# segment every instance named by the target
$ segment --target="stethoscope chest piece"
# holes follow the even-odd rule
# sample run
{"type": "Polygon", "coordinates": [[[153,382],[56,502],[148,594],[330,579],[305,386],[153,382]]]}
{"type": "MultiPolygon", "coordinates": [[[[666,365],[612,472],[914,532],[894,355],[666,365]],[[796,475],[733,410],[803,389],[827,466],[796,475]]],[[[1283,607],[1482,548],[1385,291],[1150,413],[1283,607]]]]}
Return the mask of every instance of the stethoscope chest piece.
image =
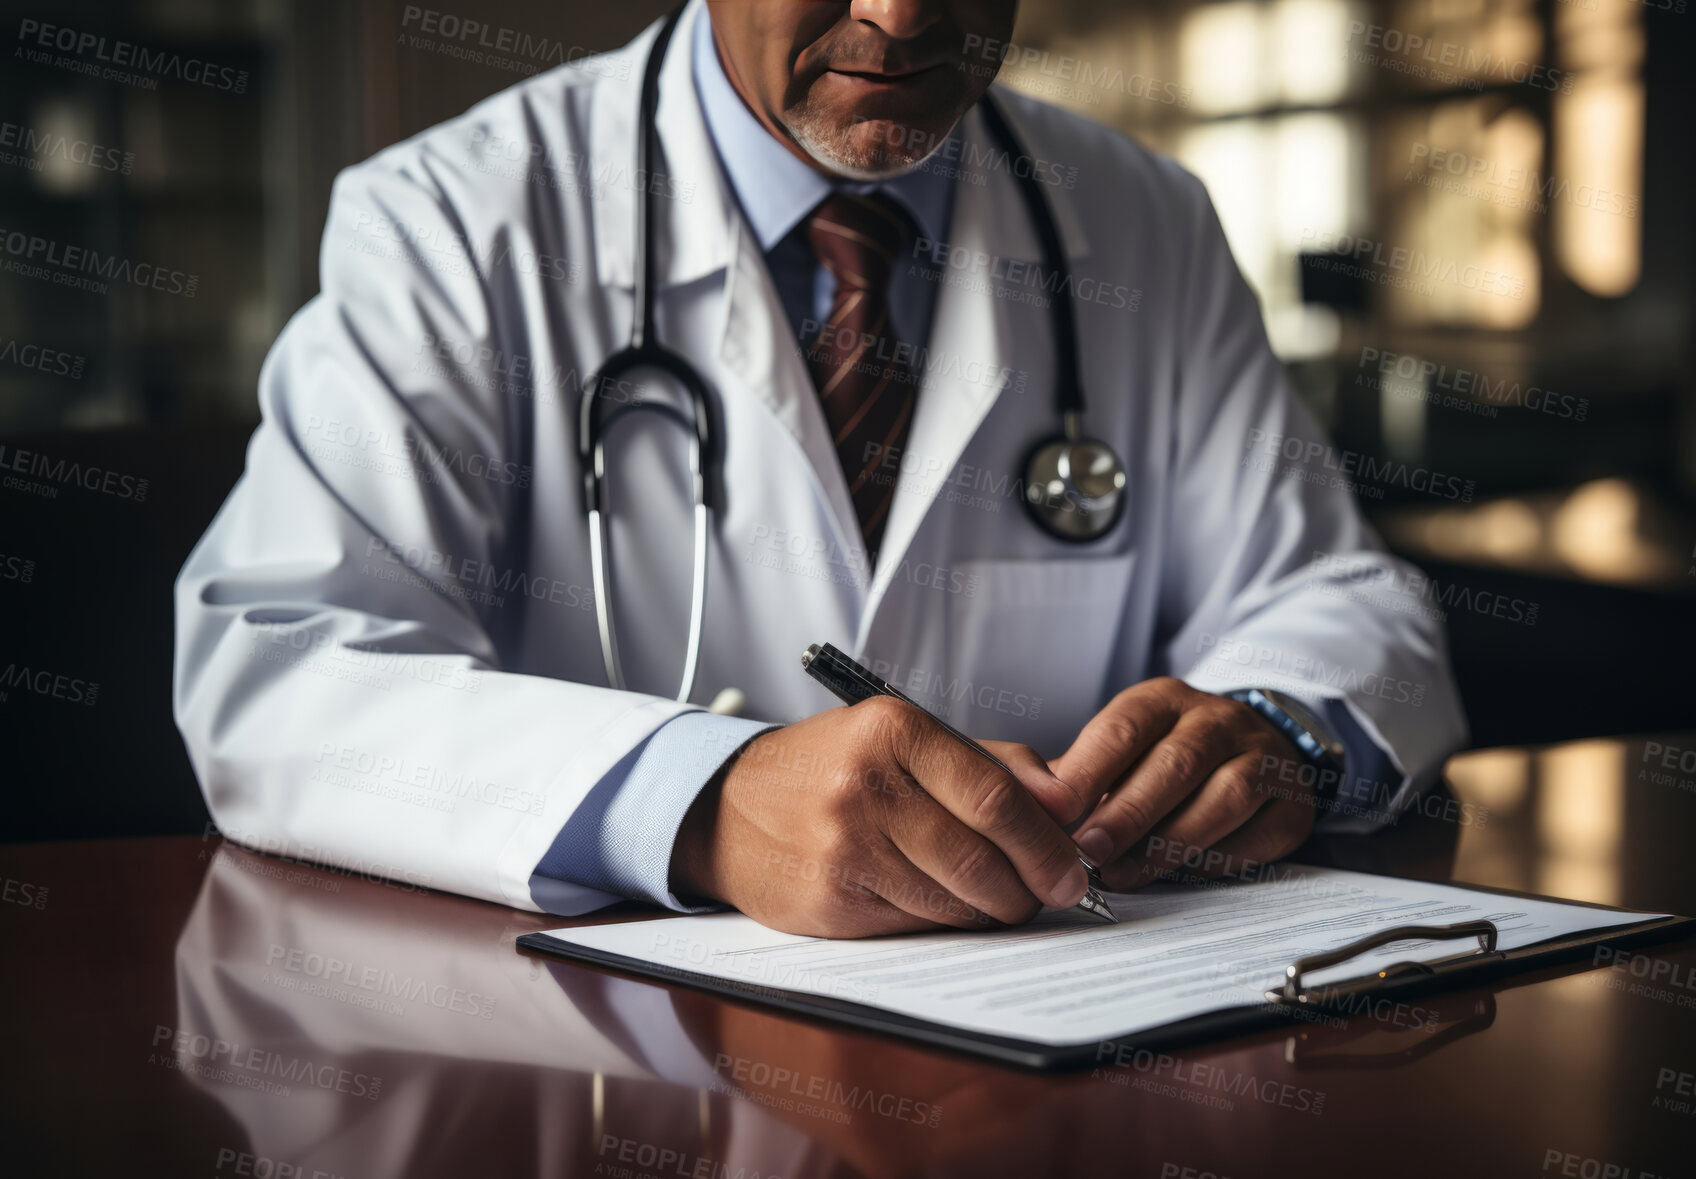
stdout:
{"type": "Polygon", "coordinates": [[[1100,538],[1113,528],[1125,508],[1127,473],[1116,452],[1106,442],[1082,436],[1078,415],[1065,414],[1065,433],[1042,440],[1030,451],[1025,462],[1024,505],[1038,526],[1057,538],[1073,542],[1086,542],[1100,538]]]}

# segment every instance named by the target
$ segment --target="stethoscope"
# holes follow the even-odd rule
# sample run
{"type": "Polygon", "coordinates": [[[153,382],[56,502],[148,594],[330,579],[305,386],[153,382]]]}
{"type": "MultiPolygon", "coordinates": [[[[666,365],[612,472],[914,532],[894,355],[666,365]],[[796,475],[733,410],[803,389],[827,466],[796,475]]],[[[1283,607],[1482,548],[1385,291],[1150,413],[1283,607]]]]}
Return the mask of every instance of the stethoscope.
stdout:
{"type": "MultiPolygon", "coordinates": [[[[698,668],[704,618],[709,520],[717,499],[710,475],[721,467],[705,380],[691,362],[655,339],[655,252],[651,247],[660,186],[648,183],[635,207],[634,304],[629,342],[605,360],[597,374],[584,384],[578,439],[590,533],[592,575],[599,636],[609,686],[625,689],[610,594],[604,435],[621,414],[639,410],[660,413],[688,430],[694,533],[689,639],[677,700],[686,703],[692,694],[698,668]],[[676,379],[689,394],[691,414],[648,400],[622,402],[607,413],[599,389],[638,368],[656,369],[676,379]]],[[[1025,455],[1024,507],[1039,528],[1060,540],[1088,544],[1109,532],[1125,509],[1125,466],[1108,443],[1083,434],[1084,405],[1069,271],[1052,211],[1034,169],[1015,168],[1027,213],[1036,231],[1048,276],[1058,279],[1049,305],[1056,346],[1056,399],[1061,431],[1036,442],[1025,455]]],[[[661,64],[686,6],[680,6],[666,18],[648,55],[640,95],[638,149],[644,175],[658,176],[656,117],[661,64]]],[[[995,102],[986,94],[979,103],[990,132],[1011,162],[1025,158],[1020,144],[995,102]]]]}

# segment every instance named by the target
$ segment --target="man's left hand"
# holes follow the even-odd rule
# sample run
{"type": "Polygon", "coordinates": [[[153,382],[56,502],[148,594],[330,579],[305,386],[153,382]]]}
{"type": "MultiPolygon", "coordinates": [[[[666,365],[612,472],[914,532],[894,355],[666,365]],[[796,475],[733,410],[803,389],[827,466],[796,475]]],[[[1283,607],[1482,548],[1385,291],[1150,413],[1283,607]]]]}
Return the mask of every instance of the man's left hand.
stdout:
{"type": "Polygon", "coordinates": [[[1073,814],[1088,813],[1074,835],[1081,851],[1100,868],[1105,885],[1117,892],[1139,887],[1164,872],[1210,876],[1238,875],[1290,852],[1306,838],[1316,817],[1317,803],[1311,787],[1298,784],[1305,775],[1275,772],[1300,758],[1292,744],[1248,705],[1195,689],[1174,677],[1147,680],[1122,691],[1086,725],[1071,747],[1049,767],[1083,799],[1054,800],[1073,814]]]}

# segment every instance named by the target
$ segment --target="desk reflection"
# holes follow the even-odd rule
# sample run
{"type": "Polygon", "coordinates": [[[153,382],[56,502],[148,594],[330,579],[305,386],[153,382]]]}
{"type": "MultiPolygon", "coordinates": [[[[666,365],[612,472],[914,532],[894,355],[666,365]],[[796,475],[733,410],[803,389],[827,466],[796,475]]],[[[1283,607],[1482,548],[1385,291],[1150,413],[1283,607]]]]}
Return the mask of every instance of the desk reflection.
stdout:
{"type": "MultiPolygon", "coordinates": [[[[1249,1174],[1268,1139],[1311,1132],[1328,1096],[1301,1058],[1360,1039],[1361,1029],[1321,1025],[1164,1055],[1119,1053],[1080,1075],[1037,1077],[825,1025],[785,1018],[685,989],[671,989],[514,952],[514,937],[558,920],[295,868],[226,845],[214,856],[176,950],[178,1026],[154,1029],[158,1049],[174,1054],[178,1071],[244,1125],[254,1159],[297,1167],[300,1178],[483,1173],[765,1179],[854,1174],[1156,1174],[1160,1159],[1206,1159],[1213,1167],[1249,1174]]],[[[1386,1061],[1431,1035],[1423,1025],[1411,1033],[1374,1024],[1369,1031],[1392,1042],[1386,1061]]],[[[1450,1022],[1477,1016],[1476,1000],[1466,1000],[1450,1022]]]]}

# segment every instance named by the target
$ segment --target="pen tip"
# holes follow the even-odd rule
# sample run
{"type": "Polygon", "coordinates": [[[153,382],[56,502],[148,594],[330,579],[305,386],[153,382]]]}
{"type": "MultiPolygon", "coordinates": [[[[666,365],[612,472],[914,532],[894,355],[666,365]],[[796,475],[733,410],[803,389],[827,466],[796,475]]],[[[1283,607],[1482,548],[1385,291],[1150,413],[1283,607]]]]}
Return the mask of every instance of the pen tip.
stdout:
{"type": "Polygon", "coordinates": [[[1099,892],[1092,888],[1087,891],[1080,906],[1100,918],[1105,923],[1118,924],[1118,919],[1099,892]]]}

